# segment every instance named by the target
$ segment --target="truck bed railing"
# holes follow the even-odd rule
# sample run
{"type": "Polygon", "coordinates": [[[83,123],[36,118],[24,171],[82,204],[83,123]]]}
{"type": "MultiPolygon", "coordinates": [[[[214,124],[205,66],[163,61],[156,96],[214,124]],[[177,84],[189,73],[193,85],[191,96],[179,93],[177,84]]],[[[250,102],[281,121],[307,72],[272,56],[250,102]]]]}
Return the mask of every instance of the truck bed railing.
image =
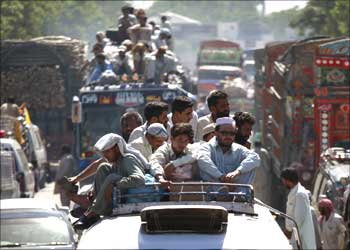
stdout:
{"type": "Polygon", "coordinates": [[[254,205],[254,191],[252,185],[225,183],[193,182],[183,182],[179,183],[171,183],[169,191],[162,188],[160,183],[147,184],[143,187],[136,189],[129,189],[127,193],[123,193],[115,186],[113,187],[112,198],[113,214],[116,215],[138,213],[144,208],[149,206],[162,205],[219,205],[224,207],[229,211],[240,213],[254,214],[253,203],[254,205]]]}

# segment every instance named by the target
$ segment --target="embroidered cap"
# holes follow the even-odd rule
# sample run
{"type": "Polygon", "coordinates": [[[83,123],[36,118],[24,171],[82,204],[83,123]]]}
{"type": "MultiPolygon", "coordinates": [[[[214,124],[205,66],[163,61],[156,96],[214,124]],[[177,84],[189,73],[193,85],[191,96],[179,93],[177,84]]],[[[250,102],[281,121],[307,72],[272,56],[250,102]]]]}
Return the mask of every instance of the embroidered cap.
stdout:
{"type": "Polygon", "coordinates": [[[159,123],[152,123],[148,128],[147,126],[146,133],[157,137],[161,137],[168,138],[168,133],[163,124],[159,123]]]}
{"type": "Polygon", "coordinates": [[[216,121],[216,126],[223,125],[231,125],[235,127],[236,125],[235,121],[230,117],[221,117],[223,118],[218,118],[216,121]]]}

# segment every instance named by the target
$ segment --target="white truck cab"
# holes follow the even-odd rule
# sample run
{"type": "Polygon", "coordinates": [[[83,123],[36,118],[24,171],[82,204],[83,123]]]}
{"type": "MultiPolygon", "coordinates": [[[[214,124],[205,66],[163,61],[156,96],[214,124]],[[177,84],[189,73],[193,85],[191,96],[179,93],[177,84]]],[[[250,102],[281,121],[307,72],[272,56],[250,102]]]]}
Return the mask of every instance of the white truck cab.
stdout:
{"type": "MultiPolygon", "coordinates": [[[[249,191],[246,193],[237,191],[237,184],[213,184],[230,186],[232,191],[223,193],[211,191],[213,183],[190,183],[180,183],[186,188],[179,188],[185,191],[165,193],[170,196],[169,201],[130,203],[120,203],[113,209],[113,216],[104,218],[82,233],[77,249],[293,249],[292,245],[283,233],[267,207],[255,203],[252,186],[246,185],[249,191]],[[190,192],[186,185],[190,185],[199,191],[190,192]],[[221,198],[215,195],[226,196],[221,198]],[[171,198],[173,196],[178,199],[171,198]]],[[[125,196],[130,198],[130,194],[125,196]]]]}

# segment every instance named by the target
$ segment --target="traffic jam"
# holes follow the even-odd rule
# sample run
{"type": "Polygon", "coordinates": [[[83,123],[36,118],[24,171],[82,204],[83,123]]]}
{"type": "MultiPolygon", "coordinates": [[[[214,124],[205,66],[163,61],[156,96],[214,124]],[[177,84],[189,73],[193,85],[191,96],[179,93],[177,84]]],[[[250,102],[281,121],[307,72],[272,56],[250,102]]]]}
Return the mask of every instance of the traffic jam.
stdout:
{"type": "MultiPolygon", "coordinates": [[[[301,35],[291,31],[293,20],[280,38],[262,24],[247,26],[246,22],[228,18],[226,22],[205,22],[178,7],[181,1],[174,1],[172,10],[164,11],[158,6],[167,6],[168,1],[109,1],[115,7],[117,26],[90,34],[93,40],[64,33],[51,33],[18,39],[1,39],[1,100],[0,129],[1,184],[0,195],[1,232],[0,245],[3,249],[350,249],[350,38],[339,33],[301,35]]],[[[293,7],[303,14],[318,1],[308,0],[299,8],[290,1],[258,1],[249,3],[243,1],[219,1],[218,5],[240,8],[255,4],[259,16],[285,17],[293,7]],[[291,3],[290,9],[268,14],[269,6],[277,6],[279,2],[285,7],[291,3]]],[[[193,7],[214,6],[212,1],[200,1],[193,7]]],[[[23,8],[40,6],[35,1],[26,3],[19,1],[23,8]]],[[[338,12],[343,1],[336,0],[333,6],[338,12]]],[[[10,0],[3,7],[16,9],[10,0]]],[[[182,5],[192,10],[191,0],[182,5]]],[[[223,6],[220,13],[226,13],[223,6]]]]}

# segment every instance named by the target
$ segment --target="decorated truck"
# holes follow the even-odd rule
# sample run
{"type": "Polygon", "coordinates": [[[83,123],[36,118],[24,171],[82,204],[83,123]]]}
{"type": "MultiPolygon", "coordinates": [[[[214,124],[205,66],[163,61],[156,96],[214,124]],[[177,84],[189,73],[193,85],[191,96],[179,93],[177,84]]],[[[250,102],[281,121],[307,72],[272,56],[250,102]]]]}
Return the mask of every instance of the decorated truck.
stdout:
{"type": "Polygon", "coordinates": [[[224,40],[207,40],[201,42],[199,51],[197,59],[197,70],[198,76],[197,87],[199,95],[204,96],[212,90],[221,88],[220,80],[231,79],[243,76],[242,67],[243,62],[242,57],[243,52],[240,47],[241,46],[237,43],[224,40]]]}
{"type": "MultiPolygon", "coordinates": [[[[321,69],[316,64],[322,55],[324,46],[340,42],[341,38],[315,37],[296,42],[288,46],[284,54],[271,60],[273,64],[271,69],[266,64],[265,91],[260,105],[264,111],[261,124],[262,139],[261,143],[262,149],[266,156],[263,163],[271,168],[273,174],[271,182],[277,184],[282,169],[291,166],[296,167],[301,177],[301,183],[310,190],[321,150],[321,143],[326,141],[322,136],[335,134],[327,139],[330,143],[326,147],[333,146],[336,141],[346,141],[348,137],[344,130],[349,128],[345,121],[340,133],[335,129],[336,123],[339,128],[339,122],[336,121],[335,114],[338,110],[338,117],[342,122],[345,118],[349,100],[344,97],[349,96],[348,83],[345,78],[336,86],[329,87],[321,86],[326,83],[321,78],[327,79],[327,69],[321,69]],[[327,109],[328,114],[324,115],[320,113],[322,109],[327,109]],[[324,126],[333,123],[328,127],[324,126]]],[[[284,204],[283,198],[285,194],[281,192],[270,198],[274,206],[281,208],[284,204]]],[[[343,66],[346,64],[346,60],[342,60],[343,66]]],[[[268,55],[265,61],[271,59],[268,55]]],[[[334,76],[328,75],[328,77],[338,78],[334,76]]],[[[332,68],[328,68],[329,73],[332,68]]]]}

